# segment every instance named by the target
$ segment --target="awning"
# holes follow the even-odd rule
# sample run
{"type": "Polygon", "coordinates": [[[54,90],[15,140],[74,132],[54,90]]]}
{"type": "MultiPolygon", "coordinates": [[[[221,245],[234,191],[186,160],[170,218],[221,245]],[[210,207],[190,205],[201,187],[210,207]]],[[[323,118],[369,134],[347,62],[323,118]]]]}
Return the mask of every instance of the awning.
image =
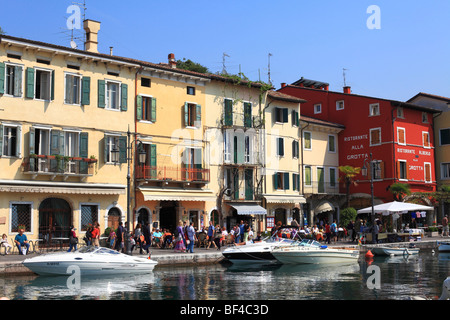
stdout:
{"type": "Polygon", "coordinates": [[[334,209],[330,203],[328,202],[326,202],[322,204],[314,209],[314,213],[317,214],[323,213],[325,212],[334,211],[334,209]]]}
{"type": "Polygon", "coordinates": [[[266,215],[268,211],[264,208],[258,205],[254,204],[230,204],[230,206],[231,206],[237,210],[238,215],[266,215]]]}
{"type": "Polygon", "coordinates": [[[216,196],[212,190],[191,190],[169,189],[159,189],[143,188],[139,188],[142,193],[145,201],[216,201],[216,196]]]}
{"type": "Polygon", "coordinates": [[[299,204],[306,203],[306,199],[302,196],[294,195],[264,195],[262,196],[266,199],[267,203],[286,203],[299,204]]]}

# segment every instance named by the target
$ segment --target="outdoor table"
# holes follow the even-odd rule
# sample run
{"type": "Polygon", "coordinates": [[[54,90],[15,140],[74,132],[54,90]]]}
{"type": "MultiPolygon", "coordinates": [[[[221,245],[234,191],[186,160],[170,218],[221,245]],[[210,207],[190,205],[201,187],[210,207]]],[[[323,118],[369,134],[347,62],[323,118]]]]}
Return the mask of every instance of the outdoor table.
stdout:
{"type": "Polygon", "coordinates": [[[66,239],[68,242],[69,238],[64,238],[60,237],[62,238],[52,238],[52,241],[59,241],[60,246],[60,250],[62,250],[63,243],[66,239]]]}

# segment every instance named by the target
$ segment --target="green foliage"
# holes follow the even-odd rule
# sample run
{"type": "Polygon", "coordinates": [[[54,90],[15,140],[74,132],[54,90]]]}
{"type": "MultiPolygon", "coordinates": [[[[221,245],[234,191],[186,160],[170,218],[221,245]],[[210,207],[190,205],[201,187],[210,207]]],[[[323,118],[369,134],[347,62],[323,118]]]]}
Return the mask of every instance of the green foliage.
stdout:
{"type": "Polygon", "coordinates": [[[184,57],[183,60],[177,60],[177,68],[179,69],[191,71],[201,73],[205,73],[203,74],[209,73],[209,72],[208,68],[198,63],[194,62],[189,59],[186,60],[184,57]]]}
{"type": "Polygon", "coordinates": [[[347,226],[350,221],[355,221],[355,220],[357,216],[357,211],[355,208],[349,207],[344,209],[340,212],[340,224],[345,227],[347,226]]]}
{"type": "Polygon", "coordinates": [[[0,35],[5,35],[6,33],[0,26],[0,35]]]}
{"type": "Polygon", "coordinates": [[[361,168],[359,167],[355,167],[348,165],[344,165],[346,166],[339,166],[339,170],[343,175],[340,179],[341,181],[342,179],[345,184],[346,188],[346,205],[347,209],[349,207],[350,191],[350,187],[353,183],[356,187],[357,183],[353,179],[361,172],[361,168]]]}
{"type": "Polygon", "coordinates": [[[389,191],[393,194],[394,198],[394,200],[401,202],[403,201],[404,197],[410,195],[411,193],[410,189],[410,185],[402,183],[395,183],[390,186],[389,191]]]}

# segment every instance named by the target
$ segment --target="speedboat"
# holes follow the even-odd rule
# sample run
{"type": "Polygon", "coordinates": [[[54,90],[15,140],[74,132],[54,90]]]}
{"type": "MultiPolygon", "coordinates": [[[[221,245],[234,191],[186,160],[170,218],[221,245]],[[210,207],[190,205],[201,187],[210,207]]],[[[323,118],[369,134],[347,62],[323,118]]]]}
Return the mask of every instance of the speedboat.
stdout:
{"type": "Polygon", "coordinates": [[[411,255],[418,254],[420,250],[419,248],[408,248],[381,246],[379,247],[374,247],[370,249],[371,251],[374,255],[385,256],[392,256],[407,255],[411,255]]]}
{"type": "Polygon", "coordinates": [[[127,255],[118,252],[109,248],[90,246],[86,246],[74,252],[67,252],[52,254],[46,254],[27,259],[23,261],[23,265],[38,275],[70,275],[79,268],[80,275],[100,275],[123,274],[137,274],[148,273],[152,271],[157,263],[156,261],[127,255]]]}
{"type": "Polygon", "coordinates": [[[310,264],[333,263],[357,262],[360,254],[358,249],[348,248],[333,248],[325,246],[314,240],[305,239],[300,242],[296,242],[289,246],[274,247],[272,254],[277,260],[284,264],[310,264]]]}
{"type": "MultiPolygon", "coordinates": [[[[234,264],[279,264],[278,260],[271,254],[274,247],[280,247],[289,246],[296,241],[294,238],[299,235],[297,232],[293,239],[280,237],[275,234],[272,236],[266,238],[259,242],[250,241],[243,244],[237,244],[224,250],[222,253],[224,257],[234,264]]],[[[298,229],[298,227],[292,226],[284,226],[281,233],[285,232],[290,229],[298,229]]]]}
{"type": "Polygon", "coordinates": [[[441,252],[446,253],[450,253],[450,242],[437,242],[438,246],[438,251],[441,252]]]}

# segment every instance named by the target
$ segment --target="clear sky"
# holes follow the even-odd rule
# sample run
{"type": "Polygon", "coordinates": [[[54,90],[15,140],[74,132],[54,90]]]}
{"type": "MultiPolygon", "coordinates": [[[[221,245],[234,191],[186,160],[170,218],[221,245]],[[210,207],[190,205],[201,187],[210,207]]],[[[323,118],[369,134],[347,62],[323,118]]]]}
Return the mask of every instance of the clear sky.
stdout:
{"type": "MultiPolygon", "coordinates": [[[[145,60],[155,63],[167,62],[168,53],[174,53],[177,59],[188,58],[205,66],[214,73],[222,70],[223,54],[227,54],[225,65],[228,72],[237,74],[240,69],[249,79],[268,81],[269,52],[272,84],[278,89],[282,82],[291,83],[302,77],[330,83],[330,90],[341,91],[344,83],[342,68],[346,68],[346,84],[351,86],[354,93],[390,99],[405,101],[419,92],[425,92],[450,97],[450,0],[421,1],[389,0],[324,0],[320,1],[292,0],[269,1],[265,0],[127,0],[86,0],[86,18],[100,21],[99,46],[100,53],[109,53],[109,47],[113,46],[115,55],[145,60]],[[380,8],[379,21],[381,29],[368,29],[367,22],[375,13],[366,11],[371,4],[380,8]]],[[[66,22],[70,15],[66,10],[75,0],[0,0],[0,26],[9,35],[67,46],[70,42],[70,34],[67,29],[66,22]]]]}

